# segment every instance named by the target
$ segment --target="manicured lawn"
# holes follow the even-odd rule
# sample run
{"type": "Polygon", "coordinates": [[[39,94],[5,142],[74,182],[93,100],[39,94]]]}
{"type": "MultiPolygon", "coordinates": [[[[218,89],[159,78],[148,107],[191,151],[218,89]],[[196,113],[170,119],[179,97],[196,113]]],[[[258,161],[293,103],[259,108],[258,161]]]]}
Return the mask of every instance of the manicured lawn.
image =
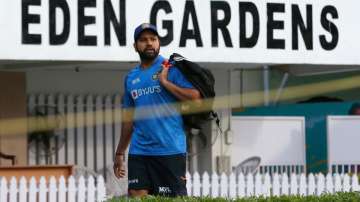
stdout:
{"type": "Polygon", "coordinates": [[[123,202],[121,201],[128,202],[134,201],[157,202],[168,202],[172,201],[179,202],[223,202],[227,201],[246,202],[360,202],[360,192],[351,192],[347,193],[326,194],[319,196],[292,196],[270,197],[266,198],[262,197],[255,197],[236,199],[230,200],[232,199],[217,198],[191,197],[177,198],[173,198],[157,197],[151,196],[141,199],[133,199],[125,197],[119,198],[114,198],[107,201],[112,202],[123,202]]]}

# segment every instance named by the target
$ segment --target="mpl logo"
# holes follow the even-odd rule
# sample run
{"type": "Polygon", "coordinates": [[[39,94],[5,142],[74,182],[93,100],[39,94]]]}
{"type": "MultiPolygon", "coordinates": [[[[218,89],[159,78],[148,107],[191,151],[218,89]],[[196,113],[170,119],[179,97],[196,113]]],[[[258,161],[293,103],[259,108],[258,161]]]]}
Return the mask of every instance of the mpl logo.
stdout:
{"type": "Polygon", "coordinates": [[[159,192],[161,194],[170,194],[172,192],[170,188],[168,187],[159,187],[158,193],[159,192]]]}

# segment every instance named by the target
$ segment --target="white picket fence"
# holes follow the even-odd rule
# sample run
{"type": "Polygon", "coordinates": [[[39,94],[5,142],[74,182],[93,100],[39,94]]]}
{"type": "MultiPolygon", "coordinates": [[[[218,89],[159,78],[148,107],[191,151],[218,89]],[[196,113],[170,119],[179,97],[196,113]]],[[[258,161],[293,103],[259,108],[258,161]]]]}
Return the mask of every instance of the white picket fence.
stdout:
{"type": "Polygon", "coordinates": [[[106,193],[104,181],[102,176],[95,178],[91,176],[85,178],[82,176],[77,179],[71,176],[67,180],[63,177],[59,177],[58,181],[55,177],[51,177],[47,183],[45,177],[41,177],[38,183],[33,176],[28,182],[25,177],[21,177],[18,181],[14,176],[8,182],[6,178],[2,177],[0,181],[0,201],[3,202],[9,201],[10,202],[43,202],[47,201],[52,202],[81,202],[106,201],[106,193]]]}
{"type": "MultiPolygon", "coordinates": [[[[227,175],[223,174],[220,176],[214,173],[210,176],[206,171],[201,177],[196,171],[193,175],[187,172],[187,190],[189,196],[199,196],[216,197],[233,198],[253,196],[262,196],[299,195],[307,196],[308,195],[319,195],[326,193],[360,191],[359,181],[357,175],[339,174],[330,175],[330,173],[325,176],[322,174],[310,174],[307,176],[303,174],[298,175],[294,173],[289,176],[286,174],[278,175],[276,172],[272,177],[268,174],[263,175],[259,174],[254,175],[250,174],[246,176],[240,173],[237,177],[233,174],[227,175]]],[[[38,182],[33,176],[28,182],[23,176],[19,180],[13,177],[8,182],[6,178],[2,177],[0,181],[0,201],[19,202],[33,202],[37,201],[42,202],[48,201],[53,202],[61,202],[65,201],[72,202],[82,202],[103,201],[107,199],[105,184],[103,177],[99,176],[95,179],[92,175],[87,178],[81,176],[77,179],[71,176],[66,180],[63,176],[56,180],[53,176],[48,181],[42,176],[38,182]]]]}
{"type": "Polygon", "coordinates": [[[188,195],[193,196],[223,197],[232,198],[254,196],[264,196],[297,195],[301,195],[305,196],[310,195],[320,195],[324,193],[346,192],[355,191],[360,191],[359,181],[356,175],[349,176],[348,174],[337,174],[331,175],[330,173],[325,176],[322,174],[310,174],[307,176],[303,174],[298,175],[294,173],[289,176],[286,174],[278,175],[276,172],[272,177],[268,174],[256,174],[254,177],[251,173],[245,176],[241,173],[237,176],[233,174],[227,175],[223,174],[220,176],[214,173],[210,176],[206,172],[200,177],[199,173],[195,172],[192,177],[190,173],[187,173],[187,187],[188,195]]]}

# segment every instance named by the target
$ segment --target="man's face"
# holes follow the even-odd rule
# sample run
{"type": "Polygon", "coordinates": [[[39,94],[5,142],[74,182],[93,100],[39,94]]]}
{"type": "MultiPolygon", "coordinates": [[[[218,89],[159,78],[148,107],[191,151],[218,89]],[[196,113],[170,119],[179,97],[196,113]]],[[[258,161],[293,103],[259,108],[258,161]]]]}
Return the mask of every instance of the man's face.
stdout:
{"type": "Polygon", "coordinates": [[[143,60],[152,60],[156,58],[158,56],[160,48],[160,43],[159,39],[157,35],[151,31],[147,30],[144,30],[134,44],[135,51],[136,50],[139,54],[140,58],[143,60]]]}

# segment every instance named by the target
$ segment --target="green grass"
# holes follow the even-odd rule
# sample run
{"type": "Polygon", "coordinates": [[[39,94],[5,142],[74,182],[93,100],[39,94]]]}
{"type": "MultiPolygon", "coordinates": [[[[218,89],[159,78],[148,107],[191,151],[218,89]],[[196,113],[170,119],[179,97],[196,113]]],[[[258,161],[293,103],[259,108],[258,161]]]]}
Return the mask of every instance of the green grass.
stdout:
{"type": "Polygon", "coordinates": [[[228,199],[221,198],[193,197],[175,198],[157,197],[151,196],[141,199],[136,199],[124,197],[120,198],[114,198],[107,201],[110,202],[134,202],[138,201],[151,202],[173,202],[171,201],[180,202],[223,202],[227,201],[246,202],[360,202],[360,192],[352,192],[350,193],[346,193],[326,194],[319,196],[290,196],[270,197],[266,198],[262,197],[257,197],[241,198],[232,200],[228,199]]]}

